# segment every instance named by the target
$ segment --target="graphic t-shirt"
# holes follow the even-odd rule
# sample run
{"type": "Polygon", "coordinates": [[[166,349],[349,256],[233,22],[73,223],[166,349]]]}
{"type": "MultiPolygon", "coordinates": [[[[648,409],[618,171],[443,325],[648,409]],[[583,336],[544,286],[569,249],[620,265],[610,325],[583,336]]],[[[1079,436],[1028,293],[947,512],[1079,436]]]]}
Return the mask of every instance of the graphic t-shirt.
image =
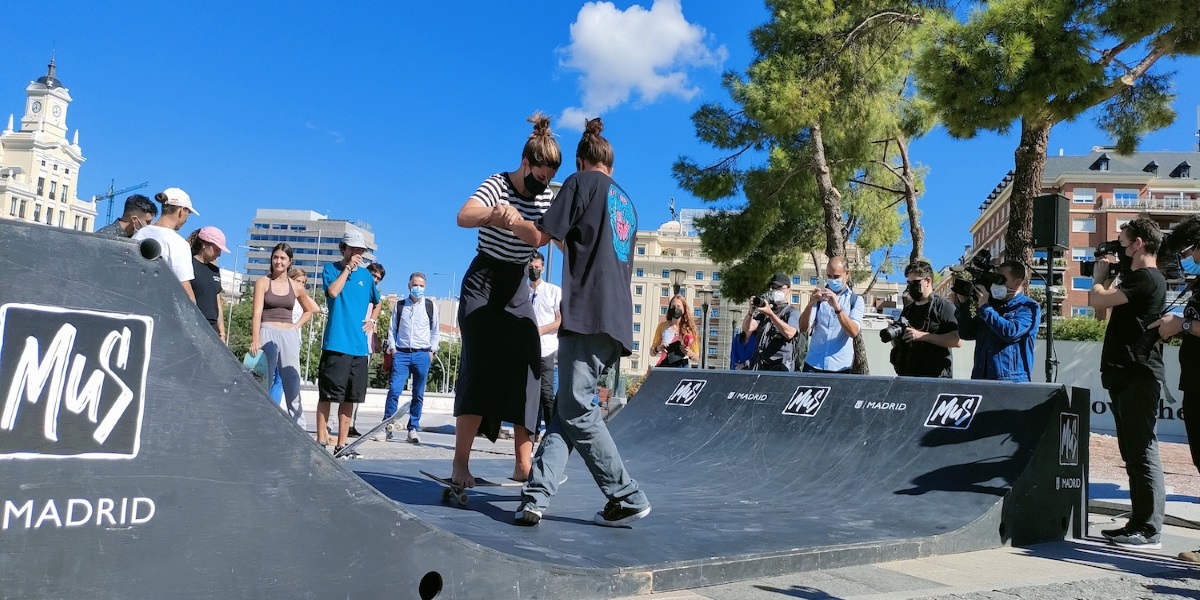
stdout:
{"type": "Polygon", "coordinates": [[[351,272],[340,293],[335,297],[328,297],[329,286],[338,278],[344,268],[340,262],[326,263],[323,272],[324,289],[327,295],[328,319],[322,347],[323,349],[353,356],[367,356],[370,352],[367,335],[363,330],[364,321],[368,316],[367,311],[370,304],[380,304],[379,292],[369,271],[365,268],[361,267],[351,272]]]}
{"type": "Polygon", "coordinates": [[[189,244],[181,235],[174,230],[156,225],[152,225],[141,228],[132,238],[134,240],[153,239],[159,242],[161,250],[161,256],[180,282],[191,281],[194,277],[192,262],[193,258],[189,244]]]}
{"type": "Polygon", "coordinates": [[[194,278],[191,283],[196,299],[197,306],[205,318],[212,322],[218,319],[218,303],[221,290],[221,281],[219,268],[214,264],[204,263],[192,257],[192,266],[194,273],[194,278]]]}
{"type": "Polygon", "coordinates": [[[564,244],[565,268],[563,275],[562,323],[560,329],[569,333],[588,334],[605,333],[621,344],[627,357],[632,353],[632,299],[630,283],[633,271],[633,251],[637,228],[637,213],[628,195],[612,178],[598,171],[582,171],[567,177],[552,206],[546,212],[539,225],[542,230],[564,244]]]}
{"type": "MultiPolygon", "coordinates": [[[[1127,297],[1128,303],[1112,308],[1103,343],[1101,361],[1101,371],[1106,380],[1105,386],[1131,376],[1154,377],[1161,381],[1165,378],[1161,343],[1138,345],[1147,326],[1160,317],[1164,311],[1167,285],[1164,277],[1157,268],[1143,268],[1134,271],[1122,279],[1117,286],[1127,297]]],[[[1152,331],[1145,339],[1151,340],[1152,331]]]]}

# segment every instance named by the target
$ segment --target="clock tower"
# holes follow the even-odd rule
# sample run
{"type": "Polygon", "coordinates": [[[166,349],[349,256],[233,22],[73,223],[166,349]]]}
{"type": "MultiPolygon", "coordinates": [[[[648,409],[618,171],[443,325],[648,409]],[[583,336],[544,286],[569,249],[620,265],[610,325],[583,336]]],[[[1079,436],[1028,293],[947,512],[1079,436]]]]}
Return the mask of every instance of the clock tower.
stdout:
{"type": "Polygon", "coordinates": [[[68,107],[72,99],[67,89],[55,75],[55,63],[52,57],[46,75],[29,84],[26,90],[27,97],[25,113],[21,121],[21,131],[32,132],[42,132],[65,141],[67,133],[66,117],[68,107]]]}

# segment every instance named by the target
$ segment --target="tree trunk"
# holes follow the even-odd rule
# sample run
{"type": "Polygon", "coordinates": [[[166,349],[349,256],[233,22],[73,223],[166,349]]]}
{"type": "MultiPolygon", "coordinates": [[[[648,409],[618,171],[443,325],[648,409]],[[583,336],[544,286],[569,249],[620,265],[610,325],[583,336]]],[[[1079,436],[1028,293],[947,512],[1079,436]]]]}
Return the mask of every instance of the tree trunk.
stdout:
{"type": "Polygon", "coordinates": [[[904,136],[899,134],[894,137],[897,143],[902,164],[901,177],[912,243],[910,254],[910,263],[920,260],[923,255],[924,231],[920,223],[917,205],[917,193],[914,176],[908,152],[907,141],[904,136]]]}
{"type": "Polygon", "coordinates": [[[821,126],[815,123],[811,128],[812,164],[823,208],[825,224],[826,244],[825,254],[829,257],[845,255],[844,217],[842,209],[840,192],[833,183],[826,159],[821,126]]]}
{"type": "Polygon", "coordinates": [[[1009,202],[1009,221],[1005,236],[1004,260],[1015,260],[1027,265],[1032,263],[1031,235],[1033,219],[1032,209],[1033,199],[1042,194],[1042,180],[1047,158],[1048,141],[1053,122],[1046,116],[1022,117],[1020,143],[1015,152],[1015,165],[1012,191],[1009,202]]]}

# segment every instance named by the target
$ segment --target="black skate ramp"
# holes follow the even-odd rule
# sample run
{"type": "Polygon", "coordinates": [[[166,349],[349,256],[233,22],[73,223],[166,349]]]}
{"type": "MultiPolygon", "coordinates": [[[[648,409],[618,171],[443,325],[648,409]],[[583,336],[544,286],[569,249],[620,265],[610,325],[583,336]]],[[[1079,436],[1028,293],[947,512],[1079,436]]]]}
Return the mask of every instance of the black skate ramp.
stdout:
{"type": "Polygon", "coordinates": [[[1086,398],[1069,399],[1061,387],[954,382],[658,371],[611,426],[632,472],[650,494],[655,512],[632,529],[605,529],[589,521],[604,502],[589,477],[572,463],[571,478],[536,529],[510,525],[515,489],[476,495],[468,509],[442,505],[436,485],[416,475],[418,467],[448,470],[448,464],[335,461],[283,415],[222,345],[161,261],[143,259],[138,244],[52,228],[0,220],[0,569],[4,597],[21,598],[610,598],[795,571],[1062,538],[1082,518],[1087,426],[1086,398]]]}

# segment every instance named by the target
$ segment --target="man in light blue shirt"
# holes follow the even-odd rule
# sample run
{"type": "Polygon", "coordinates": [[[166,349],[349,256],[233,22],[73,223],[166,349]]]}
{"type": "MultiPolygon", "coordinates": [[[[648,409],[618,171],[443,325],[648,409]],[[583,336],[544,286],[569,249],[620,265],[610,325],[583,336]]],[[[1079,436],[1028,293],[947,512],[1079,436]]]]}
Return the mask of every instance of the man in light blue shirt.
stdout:
{"type": "MultiPolygon", "coordinates": [[[[426,279],[423,273],[414,271],[409,280],[409,296],[400,300],[395,307],[391,316],[386,353],[393,355],[393,368],[384,413],[384,420],[390,418],[398,409],[399,397],[409,376],[412,376],[411,399],[407,429],[407,441],[414,444],[419,443],[419,426],[427,377],[432,359],[439,345],[439,312],[437,304],[424,296],[426,279]]],[[[392,431],[387,431],[387,440],[392,439],[392,431]]]]}
{"type": "Polygon", "coordinates": [[[864,299],[849,289],[848,265],[843,257],[835,256],[829,260],[826,269],[827,285],[823,288],[814,289],[810,296],[810,301],[800,316],[800,332],[811,332],[808,351],[803,368],[803,372],[828,373],[849,373],[853,363],[853,338],[859,334],[864,312],[864,299]]]}

